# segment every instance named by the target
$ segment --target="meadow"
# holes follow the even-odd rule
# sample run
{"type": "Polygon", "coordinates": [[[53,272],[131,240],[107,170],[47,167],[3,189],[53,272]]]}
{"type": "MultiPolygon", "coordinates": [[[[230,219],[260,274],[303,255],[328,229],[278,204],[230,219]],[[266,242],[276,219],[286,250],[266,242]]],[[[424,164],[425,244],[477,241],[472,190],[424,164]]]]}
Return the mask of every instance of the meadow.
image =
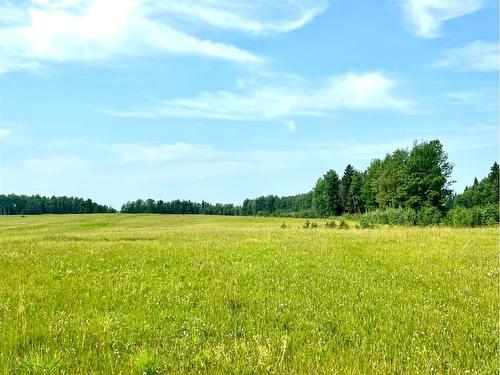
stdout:
{"type": "Polygon", "coordinates": [[[303,219],[291,219],[212,216],[98,214],[94,215],[53,215],[0,217],[0,374],[55,374],[255,373],[359,374],[444,373],[498,373],[499,313],[498,229],[494,227],[467,229],[440,227],[399,227],[379,226],[374,229],[331,229],[323,227],[325,220],[317,220],[319,228],[302,229],[303,219]]]}

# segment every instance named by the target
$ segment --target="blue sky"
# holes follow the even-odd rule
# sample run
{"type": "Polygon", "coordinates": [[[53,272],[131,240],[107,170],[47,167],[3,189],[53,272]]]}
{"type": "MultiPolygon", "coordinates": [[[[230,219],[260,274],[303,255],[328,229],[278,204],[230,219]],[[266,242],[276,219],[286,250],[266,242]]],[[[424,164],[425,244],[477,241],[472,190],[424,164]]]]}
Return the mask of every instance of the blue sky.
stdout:
{"type": "Polygon", "coordinates": [[[359,169],[399,147],[410,147],[414,140],[441,139],[454,165],[455,190],[460,191],[476,177],[483,178],[498,155],[498,3],[490,0],[394,0],[361,1],[335,0],[240,1],[214,0],[141,1],[137,0],[27,0],[0,2],[0,192],[51,195],[78,195],[118,207],[125,201],[139,198],[204,200],[239,203],[245,198],[266,194],[286,195],[310,191],[318,177],[331,167],[341,173],[349,162],[359,169]]]}

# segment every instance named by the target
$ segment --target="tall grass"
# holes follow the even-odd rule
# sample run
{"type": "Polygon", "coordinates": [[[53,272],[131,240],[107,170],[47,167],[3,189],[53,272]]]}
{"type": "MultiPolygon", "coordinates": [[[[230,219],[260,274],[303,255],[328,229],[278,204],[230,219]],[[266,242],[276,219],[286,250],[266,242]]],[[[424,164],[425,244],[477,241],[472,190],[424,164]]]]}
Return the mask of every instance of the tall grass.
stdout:
{"type": "Polygon", "coordinates": [[[0,373],[130,374],[185,373],[344,373],[348,374],[455,373],[494,373],[498,370],[499,328],[498,305],[498,234],[496,228],[394,227],[379,226],[369,230],[356,230],[352,224],[345,230],[330,230],[318,219],[318,228],[304,229],[302,219],[228,217],[132,215],[113,215],[14,217],[0,217],[0,373]]]}

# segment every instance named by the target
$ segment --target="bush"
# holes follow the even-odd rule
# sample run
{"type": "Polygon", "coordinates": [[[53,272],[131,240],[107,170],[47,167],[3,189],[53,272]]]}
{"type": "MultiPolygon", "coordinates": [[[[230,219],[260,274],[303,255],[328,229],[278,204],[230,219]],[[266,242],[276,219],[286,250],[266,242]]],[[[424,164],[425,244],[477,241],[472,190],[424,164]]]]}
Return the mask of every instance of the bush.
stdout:
{"type": "Polygon", "coordinates": [[[492,225],[499,222],[499,210],[498,205],[487,205],[485,206],[478,206],[470,208],[460,207],[452,208],[447,214],[444,219],[445,224],[456,227],[475,227],[485,225],[492,225]]]}
{"type": "Polygon", "coordinates": [[[491,225],[499,223],[499,205],[497,204],[490,204],[483,207],[484,223],[486,225],[491,225]]]}
{"type": "Polygon", "coordinates": [[[332,229],[336,228],[337,225],[336,224],[334,220],[330,221],[327,221],[325,224],[325,228],[329,228],[332,229]]]}
{"type": "Polygon", "coordinates": [[[376,210],[368,212],[360,216],[357,220],[361,221],[364,218],[367,222],[371,224],[394,225],[415,225],[417,222],[417,214],[414,210],[410,209],[397,209],[392,208],[384,210],[376,210]]]}
{"type": "Polygon", "coordinates": [[[436,225],[440,223],[442,215],[440,211],[435,207],[429,206],[423,208],[418,212],[417,217],[417,224],[420,225],[425,226],[432,225],[436,225]]]}
{"type": "Polygon", "coordinates": [[[282,228],[280,229],[286,229],[287,228],[287,224],[283,222],[280,227],[282,228]]]}
{"type": "Polygon", "coordinates": [[[305,223],[303,224],[303,228],[309,228],[311,224],[309,220],[307,219],[305,223]]]}
{"type": "Polygon", "coordinates": [[[370,222],[366,216],[362,216],[359,221],[359,227],[363,229],[367,229],[374,228],[375,226],[374,224],[370,222]]]}
{"type": "Polygon", "coordinates": [[[317,228],[318,226],[319,225],[315,222],[312,222],[311,224],[311,228],[317,228]]]}
{"type": "Polygon", "coordinates": [[[370,211],[364,214],[352,214],[344,215],[343,218],[354,220],[359,222],[360,228],[373,228],[375,224],[390,225],[419,225],[423,226],[436,225],[443,223],[447,225],[458,227],[474,227],[495,224],[499,222],[499,206],[495,204],[467,208],[458,206],[449,210],[444,217],[442,213],[438,208],[431,206],[423,207],[419,212],[412,209],[391,209],[370,211]]]}
{"type": "Polygon", "coordinates": [[[340,220],[339,229],[349,229],[349,224],[345,221],[342,218],[341,222],[340,220]]]}

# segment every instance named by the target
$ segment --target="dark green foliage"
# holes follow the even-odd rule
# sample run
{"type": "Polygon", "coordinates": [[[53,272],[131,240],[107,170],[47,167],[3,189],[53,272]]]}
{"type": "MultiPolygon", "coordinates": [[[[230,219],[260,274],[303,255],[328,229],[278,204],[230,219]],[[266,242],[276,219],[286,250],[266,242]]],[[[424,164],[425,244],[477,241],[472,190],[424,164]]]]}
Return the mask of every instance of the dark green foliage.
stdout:
{"type": "Polygon", "coordinates": [[[327,221],[325,224],[325,228],[333,229],[337,227],[336,222],[332,220],[333,221],[327,221]]]}
{"type": "Polygon", "coordinates": [[[310,226],[312,227],[310,228],[318,228],[318,224],[316,222],[312,222],[310,226]]]}
{"type": "Polygon", "coordinates": [[[470,208],[472,207],[490,204],[499,204],[499,165],[495,162],[491,168],[490,172],[487,177],[483,178],[479,183],[476,177],[472,187],[466,187],[462,194],[455,196],[452,203],[454,207],[459,206],[470,208]]]}
{"type": "Polygon", "coordinates": [[[363,212],[365,208],[364,198],[362,192],[364,180],[363,182],[363,173],[356,171],[354,171],[351,184],[349,191],[350,196],[352,200],[353,206],[353,212],[363,212]]]}
{"type": "Polygon", "coordinates": [[[339,224],[338,228],[341,229],[349,229],[350,226],[349,225],[346,221],[342,219],[339,224]]]}
{"type": "Polygon", "coordinates": [[[245,199],[241,208],[242,215],[251,216],[277,216],[300,217],[314,217],[315,213],[312,210],[312,192],[308,193],[281,197],[271,195],[258,197],[254,199],[245,199]]]}
{"type": "Polygon", "coordinates": [[[378,180],[380,176],[380,171],[382,167],[382,162],[378,159],[374,159],[370,165],[364,173],[363,178],[363,185],[361,189],[361,193],[364,201],[365,210],[370,211],[378,208],[377,198],[378,186],[378,180]]]}
{"type": "Polygon", "coordinates": [[[417,218],[417,224],[422,226],[435,225],[439,224],[441,220],[442,215],[441,211],[437,208],[432,206],[426,206],[422,208],[422,209],[418,211],[417,218]]]}
{"type": "MultiPolygon", "coordinates": [[[[347,166],[341,181],[334,170],[330,170],[318,180],[314,189],[310,193],[281,197],[271,195],[258,197],[254,199],[246,199],[241,207],[230,204],[210,204],[206,202],[196,203],[189,201],[156,202],[152,200],[129,202],[122,207],[122,212],[237,215],[272,216],[313,218],[335,216],[343,214],[359,222],[360,228],[370,228],[376,224],[395,225],[435,225],[443,222],[463,226],[487,225],[487,223],[498,222],[499,168],[496,162],[492,167],[489,175],[481,181],[477,181],[462,194],[452,197],[449,188],[452,166],[447,160],[447,156],[440,142],[435,140],[430,142],[415,143],[410,151],[398,149],[381,160],[374,160],[364,173],[358,172],[351,165],[347,166]],[[471,211],[453,210],[443,221],[443,216],[449,208],[462,206],[466,207],[485,206],[471,211]]],[[[304,224],[305,228],[315,227],[309,220],[304,224]]],[[[331,229],[336,226],[333,221],[324,226],[331,229]]]]}
{"type": "Polygon", "coordinates": [[[374,159],[363,176],[363,183],[361,189],[361,195],[366,210],[397,208],[409,208],[417,210],[427,206],[435,207],[440,210],[444,210],[451,194],[449,188],[452,166],[447,160],[447,155],[444,151],[442,144],[437,140],[415,143],[410,152],[399,149],[388,155],[382,160],[374,159]]]}
{"type": "Polygon", "coordinates": [[[333,170],[329,170],[323,177],[319,179],[313,191],[312,201],[313,207],[318,214],[323,217],[342,214],[342,209],[340,195],[339,191],[340,187],[340,182],[337,173],[333,170]]]}
{"type": "MultiPolygon", "coordinates": [[[[212,204],[204,201],[200,203],[183,200],[166,201],[149,199],[126,202],[120,212],[129,213],[230,215],[295,217],[312,218],[338,216],[343,214],[359,222],[360,228],[368,228],[376,224],[399,225],[434,225],[444,222],[450,225],[463,226],[487,225],[498,221],[499,187],[499,165],[495,161],[488,176],[479,181],[476,177],[471,187],[467,187],[462,194],[452,196],[450,189],[452,167],[440,141],[434,140],[414,144],[410,151],[399,149],[381,159],[374,159],[364,173],[358,171],[348,163],[341,180],[335,170],[328,170],[317,182],[313,190],[307,193],[281,197],[270,195],[245,200],[241,206],[230,204],[212,204]]],[[[79,198],[6,195],[0,195],[0,214],[81,213],[116,212],[112,208],[79,198]]],[[[335,222],[331,221],[324,226],[328,228],[336,227],[335,222]]],[[[315,227],[316,223],[311,223],[307,220],[307,227],[315,227]]]]}
{"type": "Polygon", "coordinates": [[[350,164],[349,163],[345,169],[344,174],[342,178],[340,183],[339,194],[343,212],[351,213],[355,213],[355,206],[353,198],[351,194],[351,187],[353,176],[355,172],[354,168],[350,164]]]}
{"type": "Polygon", "coordinates": [[[417,224],[417,212],[411,209],[387,209],[385,210],[376,210],[368,212],[362,215],[358,218],[359,220],[363,219],[372,224],[402,225],[413,225],[417,224]]]}
{"type": "Polygon", "coordinates": [[[484,225],[491,225],[499,222],[499,166],[497,162],[494,162],[488,175],[480,181],[475,177],[472,187],[466,187],[463,193],[455,196],[451,201],[452,208],[449,210],[443,220],[445,224],[452,226],[465,227],[472,227],[484,225]]]}
{"type": "Polygon", "coordinates": [[[286,229],[287,228],[287,224],[283,222],[280,227],[282,229],[286,229]]]}
{"type": "Polygon", "coordinates": [[[8,195],[0,195],[0,215],[42,214],[77,214],[100,213],[113,213],[117,211],[110,207],[98,204],[89,199],[85,200],[81,198],[63,196],[59,197],[54,196],[48,197],[37,195],[30,196],[10,194],[8,195]]]}
{"type": "Polygon", "coordinates": [[[305,220],[307,221],[303,224],[303,228],[309,228],[311,224],[311,223],[309,220],[305,220]]]}
{"type": "Polygon", "coordinates": [[[417,210],[427,206],[431,206],[443,210],[448,197],[451,195],[451,190],[449,190],[450,178],[453,166],[447,160],[447,155],[444,151],[442,144],[437,140],[427,142],[415,143],[405,163],[404,168],[405,179],[401,187],[401,191],[400,195],[403,201],[403,206],[417,210]]]}
{"type": "Polygon", "coordinates": [[[132,202],[128,202],[122,205],[121,212],[126,213],[144,213],[167,214],[195,214],[218,215],[229,215],[227,216],[241,215],[241,207],[230,204],[224,204],[218,203],[214,205],[203,201],[200,203],[188,201],[175,200],[169,202],[165,202],[161,200],[156,201],[152,199],[148,199],[145,201],[139,199],[132,202]]]}
{"type": "Polygon", "coordinates": [[[379,171],[378,178],[376,182],[376,186],[377,190],[376,199],[379,208],[397,208],[401,207],[404,200],[403,186],[408,179],[409,174],[405,169],[408,159],[408,151],[399,149],[386,156],[382,162],[379,171]]]}
{"type": "Polygon", "coordinates": [[[359,227],[363,229],[370,229],[375,228],[375,225],[371,222],[368,219],[365,215],[362,215],[359,221],[359,227]]]}
{"type": "Polygon", "coordinates": [[[471,207],[473,208],[457,207],[452,208],[446,215],[443,220],[445,224],[456,227],[472,227],[495,224],[499,222],[499,206],[491,203],[490,205],[471,207]]]}

